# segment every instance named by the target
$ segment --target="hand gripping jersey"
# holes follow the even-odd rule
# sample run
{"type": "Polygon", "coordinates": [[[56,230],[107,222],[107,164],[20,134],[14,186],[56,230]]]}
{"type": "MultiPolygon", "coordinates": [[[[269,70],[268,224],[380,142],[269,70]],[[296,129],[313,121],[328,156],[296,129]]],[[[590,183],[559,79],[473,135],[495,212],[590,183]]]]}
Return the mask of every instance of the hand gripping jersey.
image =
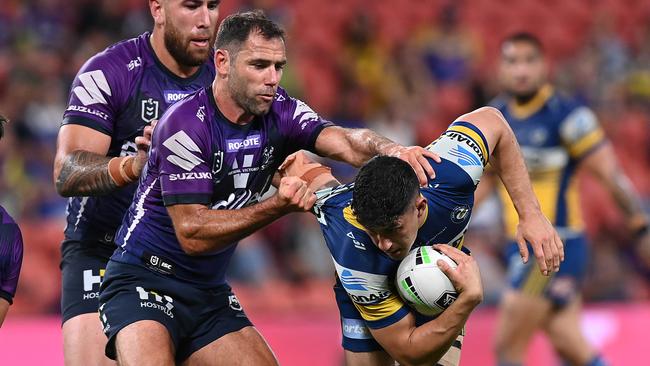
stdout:
{"type": "MultiPolygon", "coordinates": [[[[568,238],[574,237],[583,230],[583,224],[579,206],[579,198],[576,183],[574,179],[576,168],[580,160],[603,143],[605,138],[594,114],[591,110],[554,92],[548,84],[529,102],[523,106],[517,106],[511,101],[499,99],[492,104],[502,112],[515,134],[527,165],[534,191],[539,200],[542,211],[556,227],[561,236],[568,238]]],[[[502,200],[507,233],[514,239],[518,216],[503,186],[499,194],[502,200]]]]}
{"type": "Polygon", "coordinates": [[[22,236],[19,227],[3,207],[0,206],[0,297],[6,300],[11,304],[16,291],[17,285],[22,263],[23,253],[23,245],[22,236]]]}
{"type": "MultiPolygon", "coordinates": [[[[135,137],[141,136],[145,125],[160,118],[167,108],[184,97],[205,86],[210,85],[215,75],[213,58],[209,57],[194,75],[188,78],[180,78],[167,69],[156,57],[151,46],[149,33],[145,33],[138,37],[123,41],[109,47],[86,62],[77,75],[72,85],[67,109],[64,114],[63,124],[76,124],[86,126],[111,136],[111,142],[107,156],[116,157],[136,154],[135,137]]],[[[67,225],[65,231],[65,239],[82,240],[100,240],[111,244],[116,231],[126,210],[130,204],[137,184],[130,184],[106,195],[93,197],[78,197],[70,198],[67,209],[67,225]]]]}
{"type": "MultiPolygon", "coordinates": [[[[400,320],[409,312],[409,308],[403,303],[394,287],[395,274],[400,262],[390,258],[375,246],[362,225],[358,223],[351,209],[353,183],[316,192],[319,197],[314,209],[335,265],[338,278],[368,326],[375,329],[386,327],[400,320]]],[[[444,134],[426,148],[443,158],[440,164],[430,161],[437,175],[420,192],[427,201],[426,219],[418,231],[416,240],[413,247],[443,243],[461,248],[464,234],[469,224],[474,198],[474,191],[488,159],[488,144],[482,133],[474,126],[465,122],[454,122],[444,134]]]]}
{"type": "Polygon", "coordinates": [[[269,112],[245,125],[237,125],[227,120],[217,108],[212,90],[208,87],[172,106],[156,127],[149,159],[135,196],[116,237],[118,248],[112,257],[114,261],[145,265],[152,269],[174,275],[178,278],[200,286],[210,287],[225,283],[224,274],[236,243],[216,252],[190,257],[182,249],[176,237],[172,223],[165,206],[177,204],[203,204],[215,209],[237,209],[257,203],[270,186],[273,174],[288,155],[300,149],[313,150],[318,134],[331,123],[322,119],[304,103],[288,96],[284,90],[279,90],[269,112]]]}

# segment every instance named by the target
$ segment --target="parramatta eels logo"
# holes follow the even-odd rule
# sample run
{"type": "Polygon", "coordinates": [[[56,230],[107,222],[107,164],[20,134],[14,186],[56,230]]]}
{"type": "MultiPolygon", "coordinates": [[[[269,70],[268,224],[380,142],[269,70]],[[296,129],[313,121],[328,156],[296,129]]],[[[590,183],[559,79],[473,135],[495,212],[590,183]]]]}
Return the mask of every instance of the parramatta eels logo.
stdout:
{"type": "Polygon", "coordinates": [[[452,211],[451,216],[451,221],[455,223],[459,223],[463,222],[468,215],[470,208],[467,206],[458,206],[452,211]]]}
{"type": "Polygon", "coordinates": [[[481,162],[473,153],[459,145],[455,149],[451,149],[449,153],[450,155],[455,157],[458,159],[458,163],[463,166],[482,166],[481,162]]]}
{"type": "Polygon", "coordinates": [[[369,291],[364,285],[366,285],[368,281],[364,278],[356,277],[348,270],[343,270],[340,277],[341,282],[344,288],[348,290],[352,290],[369,291]]]}
{"type": "Polygon", "coordinates": [[[154,120],[158,119],[159,111],[159,102],[153,98],[143,99],[142,102],[141,117],[144,122],[149,123],[154,120]]]}

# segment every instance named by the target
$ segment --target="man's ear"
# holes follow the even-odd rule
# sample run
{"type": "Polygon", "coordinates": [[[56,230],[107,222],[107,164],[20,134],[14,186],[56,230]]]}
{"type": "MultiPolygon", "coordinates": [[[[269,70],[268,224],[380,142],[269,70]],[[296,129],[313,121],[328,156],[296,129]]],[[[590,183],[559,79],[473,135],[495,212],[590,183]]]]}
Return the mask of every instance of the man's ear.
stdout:
{"type": "Polygon", "coordinates": [[[155,26],[164,26],[165,22],[165,12],[164,7],[161,0],[149,0],[149,6],[152,17],[153,17],[155,26]]]}
{"type": "Polygon", "coordinates": [[[226,76],[229,72],[231,59],[229,51],[225,49],[216,49],[214,58],[215,66],[218,75],[226,76]]]}
{"type": "Polygon", "coordinates": [[[427,200],[420,194],[419,193],[416,199],[416,208],[418,212],[418,218],[424,215],[426,211],[427,204],[427,200]]]}

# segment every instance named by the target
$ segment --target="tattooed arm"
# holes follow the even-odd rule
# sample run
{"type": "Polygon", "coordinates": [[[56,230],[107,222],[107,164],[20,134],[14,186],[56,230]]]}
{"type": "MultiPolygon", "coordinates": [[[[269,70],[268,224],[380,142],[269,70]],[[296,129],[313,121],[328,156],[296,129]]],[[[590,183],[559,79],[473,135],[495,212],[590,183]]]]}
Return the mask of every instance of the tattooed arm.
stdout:
{"type": "Polygon", "coordinates": [[[106,156],[109,148],[111,139],[108,135],[84,126],[71,124],[62,126],[59,132],[54,167],[54,182],[58,193],[64,197],[77,196],[89,196],[105,194],[117,188],[117,184],[111,178],[108,171],[108,163],[111,158],[106,156]]]}

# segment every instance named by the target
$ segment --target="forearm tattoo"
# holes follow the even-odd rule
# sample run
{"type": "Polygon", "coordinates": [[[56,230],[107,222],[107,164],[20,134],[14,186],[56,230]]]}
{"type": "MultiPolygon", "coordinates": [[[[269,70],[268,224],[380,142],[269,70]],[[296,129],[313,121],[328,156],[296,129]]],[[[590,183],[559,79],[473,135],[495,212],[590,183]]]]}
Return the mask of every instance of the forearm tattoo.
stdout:
{"type": "Polygon", "coordinates": [[[67,156],[64,162],[56,182],[56,188],[63,196],[94,196],[106,194],[116,189],[117,185],[110,176],[108,170],[108,162],[112,158],[85,151],[75,151],[67,156]]]}

